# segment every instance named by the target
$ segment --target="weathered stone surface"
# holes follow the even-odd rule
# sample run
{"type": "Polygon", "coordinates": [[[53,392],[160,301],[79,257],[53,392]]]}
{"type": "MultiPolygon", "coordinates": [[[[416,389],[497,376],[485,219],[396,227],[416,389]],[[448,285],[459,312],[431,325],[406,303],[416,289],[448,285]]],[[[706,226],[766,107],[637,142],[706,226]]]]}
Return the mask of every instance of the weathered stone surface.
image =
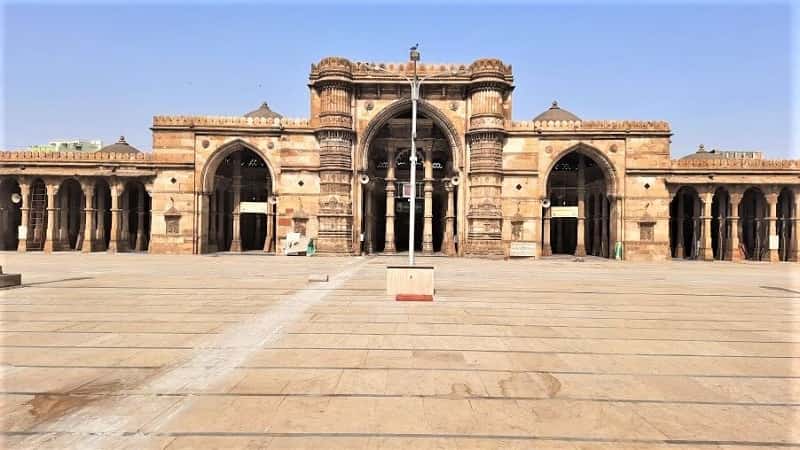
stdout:
{"type": "Polygon", "coordinates": [[[492,263],[472,258],[420,258],[437,269],[435,302],[396,302],[385,293],[386,264],[403,264],[403,257],[343,258],[302,258],[274,256],[60,255],[7,253],[7,265],[25,273],[27,286],[0,294],[3,318],[0,324],[4,448],[484,448],[513,447],[579,448],[650,449],[740,448],[800,446],[795,424],[800,394],[796,377],[799,332],[790,320],[800,295],[793,278],[795,266],[698,262],[639,263],[588,257],[576,264],[572,257],[492,263]],[[328,283],[308,283],[309,274],[330,274],[328,283]]]}

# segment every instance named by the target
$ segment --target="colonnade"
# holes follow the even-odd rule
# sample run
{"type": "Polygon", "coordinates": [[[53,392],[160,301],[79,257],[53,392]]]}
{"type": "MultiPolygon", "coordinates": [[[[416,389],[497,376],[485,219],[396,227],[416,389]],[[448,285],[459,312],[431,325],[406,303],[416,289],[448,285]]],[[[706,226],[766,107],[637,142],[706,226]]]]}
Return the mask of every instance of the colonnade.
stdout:
{"type": "MultiPolygon", "coordinates": [[[[422,253],[427,255],[434,254],[433,233],[433,198],[435,180],[433,170],[433,153],[432,142],[425,142],[422,147],[423,155],[423,214],[422,253]]],[[[391,254],[396,253],[395,236],[395,205],[397,190],[396,166],[397,150],[396,145],[388,145],[387,150],[387,165],[384,188],[386,201],[384,247],[384,253],[391,254]]],[[[444,228],[442,243],[442,252],[449,256],[454,256],[456,252],[455,243],[455,210],[454,185],[448,180],[437,180],[442,182],[446,195],[446,209],[443,222],[444,228]]],[[[373,226],[372,201],[371,187],[367,189],[367,210],[365,214],[367,221],[366,229],[370,230],[373,226]]],[[[368,248],[373,245],[371,231],[364,238],[369,241],[368,248]]],[[[416,186],[412,186],[412,195],[416,195],[416,186]]],[[[409,210],[409,214],[415,214],[415,211],[409,210]]]]}
{"type": "Polygon", "coordinates": [[[20,189],[21,231],[17,245],[17,251],[42,250],[46,252],[75,250],[87,253],[95,251],[147,251],[149,236],[147,224],[149,214],[144,184],[137,180],[106,179],[101,177],[62,178],[38,177],[34,178],[21,178],[17,180],[20,189]],[[42,192],[37,191],[33,186],[43,186],[42,192]],[[37,196],[44,197],[40,201],[37,196]],[[131,201],[133,196],[135,204],[131,201]]]}
{"type": "Polygon", "coordinates": [[[729,260],[736,261],[744,259],[775,262],[792,260],[800,262],[800,234],[797,229],[800,224],[800,190],[781,186],[728,186],[701,185],[674,187],[672,201],[675,205],[675,215],[672,219],[674,231],[671,235],[670,257],[706,260],[729,260]],[[684,235],[688,227],[692,233],[691,240],[684,235]],[[692,243],[691,247],[686,248],[686,240],[692,243]],[[686,202],[691,202],[691,208],[686,208],[686,202]],[[687,210],[692,211],[687,218],[687,210]]]}

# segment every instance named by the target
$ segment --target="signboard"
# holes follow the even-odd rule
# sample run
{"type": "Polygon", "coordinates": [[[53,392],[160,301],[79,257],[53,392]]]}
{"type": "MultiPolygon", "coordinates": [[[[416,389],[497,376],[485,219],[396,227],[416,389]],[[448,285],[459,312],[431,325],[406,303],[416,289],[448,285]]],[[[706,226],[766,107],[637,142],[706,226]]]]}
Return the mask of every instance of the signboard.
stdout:
{"type": "Polygon", "coordinates": [[[27,227],[23,225],[19,225],[18,228],[18,239],[23,240],[27,239],[27,236],[28,232],[27,227]]]}
{"type": "Polygon", "coordinates": [[[268,202],[240,202],[239,213],[248,213],[267,214],[268,208],[268,202]]]}
{"type": "Polygon", "coordinates": [[[777,235],[770,235],[769,238],[769,250],[778,250],[779,248],[779,236],[777,235]]]}
{"type": "Polygon", "coordinates": [[[405,198],[411,198],[412,192],[412,185],[409,183],[403,183],[401,184],[402,188],[402,197],[405,198]]]}
{"type": "Polygon", "coordinates": [[[536,242],[512,241],[510,249],[510,257],[534,257],[536,250],[536,242]]]}
{"type": "Polygon", "coordinates": [[[578,206],[554,206],[550,208],[551,210],[551,218],[578,218],[578,206]]]}

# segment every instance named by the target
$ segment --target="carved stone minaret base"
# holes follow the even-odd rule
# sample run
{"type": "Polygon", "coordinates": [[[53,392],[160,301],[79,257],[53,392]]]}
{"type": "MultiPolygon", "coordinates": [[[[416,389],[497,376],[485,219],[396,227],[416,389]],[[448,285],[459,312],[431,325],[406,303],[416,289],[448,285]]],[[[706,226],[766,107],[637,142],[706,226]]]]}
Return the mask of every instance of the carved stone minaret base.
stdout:
{"type": "Polygon", "coordinates": [[[501,236],[503,218],[500,201],[502,176],[501,169],[502,135],[494,132],[482,132],[470,135],[471,147],[471,159],[470,190],[471,200],[467,215],[468,221],[468,238],[465,248],[465,254],[471,256],[500,256],[504,254],[501,236]]]}
{"type": "Polygon", "coordinates": [[[314,113],[314,119],[317,125],[316,135],[320,146],[320,190],[318,218],[319,222],[319,232],[317,242],[317,252],[321,254],[349,255],[354,253],[353,226],[352,187],[351,182],[353,139],[351,104],[352,92],[352,63],[344,58],[333,57],[324,59],[312,67],[311,81],[314,113]]]}

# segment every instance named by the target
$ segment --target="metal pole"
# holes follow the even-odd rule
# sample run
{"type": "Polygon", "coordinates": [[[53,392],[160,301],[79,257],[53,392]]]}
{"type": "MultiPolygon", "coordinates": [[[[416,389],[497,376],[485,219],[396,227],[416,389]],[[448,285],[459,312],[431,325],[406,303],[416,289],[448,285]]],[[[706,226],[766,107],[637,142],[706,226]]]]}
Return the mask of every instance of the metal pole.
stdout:
{"type": "Polygon", "coordinates": [[[417,110],[418,90],[419,87],[416,70],[416,60],[413,61],[414,69],[414,74],[411,83],[412,117],[411,124],[411,142],[410,165],[410,178],[411,190],[409,218],[409,266],[415,265],[415,252],[414,243],[415,239],[416,191],[416,166],[417,160],[415,143],[417,110]]]}

